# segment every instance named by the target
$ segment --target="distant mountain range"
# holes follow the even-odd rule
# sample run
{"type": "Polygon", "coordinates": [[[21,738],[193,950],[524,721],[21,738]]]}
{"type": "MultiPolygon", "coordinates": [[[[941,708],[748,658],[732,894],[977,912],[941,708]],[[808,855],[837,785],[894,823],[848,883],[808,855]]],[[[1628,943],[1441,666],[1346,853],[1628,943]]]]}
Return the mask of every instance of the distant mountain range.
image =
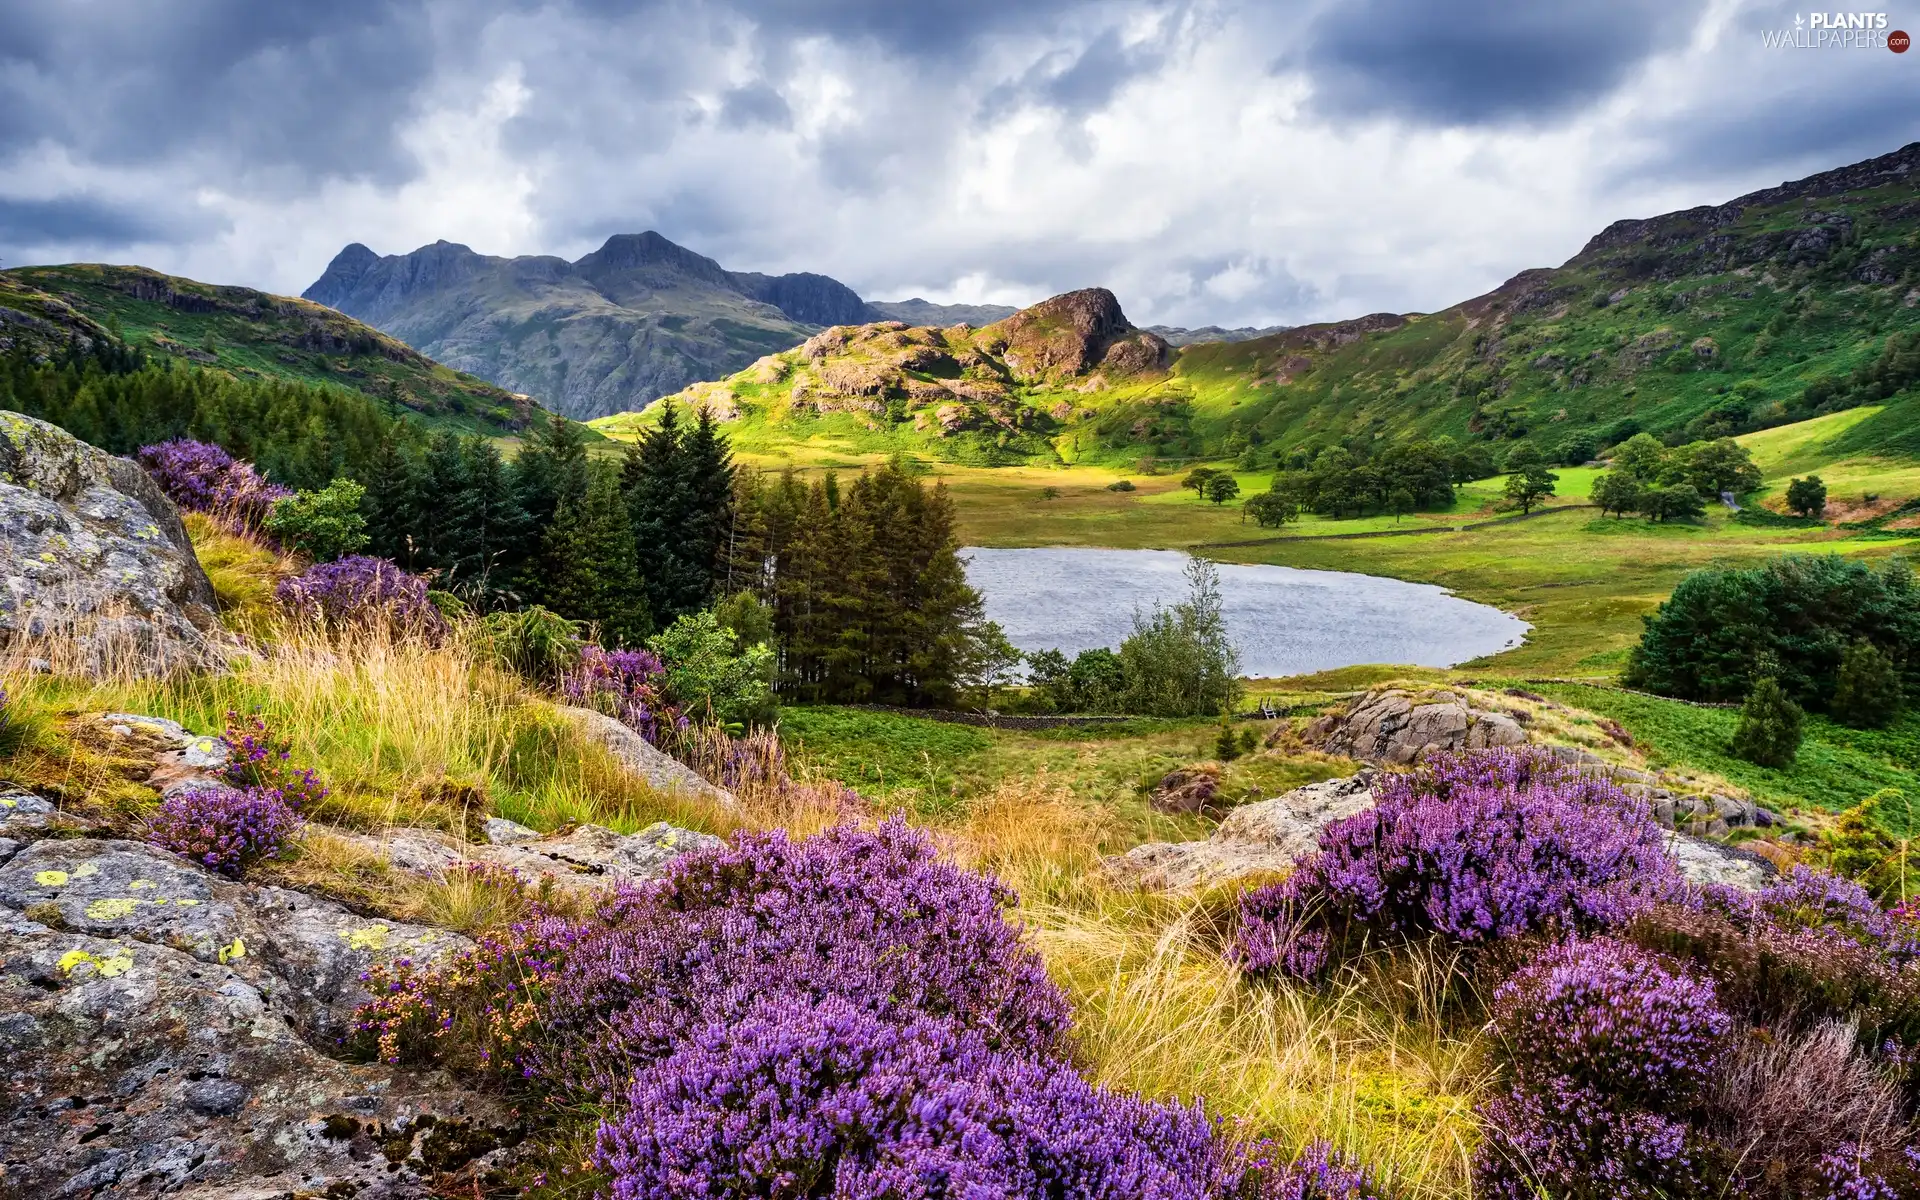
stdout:
{"type": "MultiPolygon", "coordinates": [[[[923,327],[982,326],[1009,318],[1018,310],[1002,305],[940,305],[921,299],[870,302],[831,277],[809,273],[777,275],[736,272],[650,231],[611,237],[601,248],[573,262],[552,256],[499,257],[480,254],[463,245],[441,241],[404,255],[381,256],[357,242],[344,248],[303,296],[379,328],[443,363],[531,397],[550,408],[581,419],[635,409],[693,383],[724,378],[769,353],[789,349],[825,327],[892,321],[923,327]]],[[[1251,336],[1270,331],[1155,329],[1173,344],[1251,336]]]]}

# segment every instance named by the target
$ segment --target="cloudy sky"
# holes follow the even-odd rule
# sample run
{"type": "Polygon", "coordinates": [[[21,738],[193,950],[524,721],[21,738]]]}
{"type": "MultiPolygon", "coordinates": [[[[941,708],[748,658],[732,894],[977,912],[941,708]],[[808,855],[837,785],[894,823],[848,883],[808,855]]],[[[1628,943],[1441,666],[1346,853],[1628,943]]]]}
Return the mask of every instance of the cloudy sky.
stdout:
{"type": "MultiPolygon", "coordinates": [[[[1022,303],[1092,283],[1112,286],[1137,322],[1269,324],[1441,307],[1485,290],[1523,267],[1561,263],[1609,221],[1708,202],[1898,148],[1920,136],[1920,51],[1765,48],[1762,31],[1793,28],[1794,7],[1741,0],[1404,0],[1057,3],[1050,0],[728,0],[650,3],[435,0],[0,0],[0,265],[87,260],[135,262],[198,278],[298,293],[348,241],[396,254],[443,237],[491,254],[584,254],[610,234],[652,228],[737,270],[827,272],[869,297],[1022,303]]],[[[1920,31],[1920,4],[1888,26],[1920,31]]]]}

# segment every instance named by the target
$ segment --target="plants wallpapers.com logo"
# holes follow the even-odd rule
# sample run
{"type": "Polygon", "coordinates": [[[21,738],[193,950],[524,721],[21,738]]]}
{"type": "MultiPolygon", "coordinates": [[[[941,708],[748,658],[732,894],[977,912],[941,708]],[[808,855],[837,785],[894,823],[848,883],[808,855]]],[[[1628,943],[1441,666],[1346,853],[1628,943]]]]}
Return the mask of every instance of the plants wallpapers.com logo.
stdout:
{"type": "Polygon", "coordinates": [[[1795,14],[1794,27],[1762,31],[1763,42],[1769,48],[1792,49],[1883,49],[1904,54],[1911,46],[1910,36],[1903,30],[1890,28],[1888,14],[1884,12],[1817,12],[1810,14],[1795,14]]]}

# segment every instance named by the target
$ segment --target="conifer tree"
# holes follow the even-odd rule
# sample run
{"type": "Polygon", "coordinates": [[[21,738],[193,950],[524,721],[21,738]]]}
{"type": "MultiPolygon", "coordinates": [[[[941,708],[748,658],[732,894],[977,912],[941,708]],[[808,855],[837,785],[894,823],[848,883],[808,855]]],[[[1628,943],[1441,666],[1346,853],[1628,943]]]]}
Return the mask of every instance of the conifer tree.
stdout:
{"type": "Polygon", "coordinates": [[[411,570],[416,568],[413,535],[418,522],[419,493],[407,435],[408,426],[396,426],[380,444],[365,470],[363,509],[367,518],[368,552],[373,556],[385,558],[411,570]]]}
{"type": "Polygon", "coordinates": [[[1739,724],[1731,746],[1734,755],[1763,766],[1778,768],[1788,766],[1795,760],[1802,737],[1802,712],[1773,677],[1764,677],[1755,682],[1743,705],[1739,724]]]}
{"type": "Polygon", "coordinates": [[[630,521],[614,472],[594,470],[582,496],[564,501],[546,532],[537,570],[528,577],[541,603],[564,616],[595,623],[602,643],[612,646],[639,646],[652,631],[653,623],[638,570],[630,521]]]}
{"type": "Polygon", "coordinates": [[[454,564],[455,574],[482,605],[489,607],[497,600],[505,599],[518,567],[528,554],[529,527],[506,467],[496,447],[485,438],[468,438],[463,447],[463,487],[453,519],[465,555],[454,564]]]}
{"type": "Polygon", "coordinates": [[[535,528],[544,529],[552,522],[562,504],[579,501],[587,491],[588,475],[584,441],[574,424],[555,412],[539,427],[516,459],[514,475],[521,507],[535,528]]]}

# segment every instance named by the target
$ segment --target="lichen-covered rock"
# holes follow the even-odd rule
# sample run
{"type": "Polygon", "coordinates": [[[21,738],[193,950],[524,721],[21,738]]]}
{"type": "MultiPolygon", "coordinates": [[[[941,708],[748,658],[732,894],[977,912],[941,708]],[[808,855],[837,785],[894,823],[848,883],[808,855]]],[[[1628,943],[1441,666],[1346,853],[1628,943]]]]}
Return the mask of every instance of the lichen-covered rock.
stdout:
{"type": "Polygon", "coordinates": [[[1217,798],[1220,782],[1219,770],[1209,763],[1196,766],[1179,768],[1166,774],[1154,788],[1150,796],[1150,805],[1155,811],[1179,814],[1201,814],[1218,815],[1222,807],[1217,798]]]}
{"type": "Polygon", "coordinates": [[[444,1077],[336,1062],[309,1046],[257,986],[228,965],[211,964],[165,946],[56,930],[0,908],[0,1057],[8,1065],[0,1085],[0,1194],[12,1196],[153,1196],[162,1195],[424,1197],[466,1184],[508,1155],[523,1135],[505,1107],[444,1077]]]}
{"type": "Polygon", "coordinates": [[[1777,867],[1760,855],[1729,846],[1675,833],[1668,836],[1667,849],[1684,878],[1695,884],[1719,884],[1749,891],[1757,891],[1767,886],[1778,873],[1777,867]]]}
{"type": "Polygon", "coordinates": [[[1525,729],[1509,714],[1476,707],[1453,691],[1414,692],[1398,688],[1377,689],[1353,701],[1343,713],[1324,716],[1311,723],[1303,733],[1304,740],[1330,753],[1385,765],[1407,765],[1434,751],[1457,751],[1521,745],[1529,741],[1525,729]]]}
{"type": "Polygon", "coordinates": [[[557,711],[572,721],[590,738],[603,746],[628,769],[643,778],[655,791],[690,798],[703,798],[730,808],[738,805],[732,794],[712,784],[690,768],[654,746],[632,729],[609,716],[587,708],[560,706],[557,711]]]}
{"type": "Polygon", "coordinates": [[[225,965],[252,983],[286,1019],[309,1037],[329,1046],[345,1034],[352,1011],[368,998],[358,979],[370,966],[403,958],[422,964],[470,944],[465,939],[442,930],[359,916],[337,904],[279,888],[260,888],[215,877],[183,858],[142,842],[86,838],[38,840],[0,866],[0,907],[21,912],[42,924],[95,937],[166,947],[205,963],[225,965]]]}
{"type": "Polygon", "coordinates": [[[0,412],[0,637],[68,634],[78,654],[73,668],[94,672],[119,669],[154,675],[184,668],[215,668],[225,662],[213,588],[198,563],[176,509],[139,465],[92,447],[53,425],[14,412],[0,412]]]}
{"type": "Polygon", "coordinates": [[[1146,844],[1105,860],[1104,870],[1114,882],[1157,890],[1176,890],[1222,883],[1287,870],[1316,849],[1320,830],[1334,821],[1362,812],[1373,805],[1372,788],[1380,773],[1369,769],[1348,777],[1309,784],[1272,799],[1242,805],[1232,810],[1211,838],[1194,842],[1146,844]]]}
{"type": "Polygon", "coordinates": [[[641,883],[662,876],[675,858],[694,851],[725,846],[720,838],[659,822],[628,836],[600,825],[580,824],[546,836],[509,822],[501,823],[525,832],[505,842],[469,843],[437,830],[395,829],[378,836],[332,831],[331,835],[371,857],[383,859],[389,868],[418,876],[437,876],[475,864],[508,870],[532,884],[545,883],[568,893],[587,894],[609,891],[621,883],[641,883]]]}
{"type": "Polygon", "coordinates": [[[139,843],[101,839],[40,839],[0,866],[0,1062],[0,1196],[420,1196],[471,1193],[481,1173],[503,1164],[523,1135],[515,1116],[494,1099],[465,1090],[447,1077],[344,1063],[332,1057],[354,1008],[367,998],[359,978],[371,965],[404,957],[420,963],[471,944],[453,933],[363,917],[304,894],[215,878],[179,857],[139,843]]]}

